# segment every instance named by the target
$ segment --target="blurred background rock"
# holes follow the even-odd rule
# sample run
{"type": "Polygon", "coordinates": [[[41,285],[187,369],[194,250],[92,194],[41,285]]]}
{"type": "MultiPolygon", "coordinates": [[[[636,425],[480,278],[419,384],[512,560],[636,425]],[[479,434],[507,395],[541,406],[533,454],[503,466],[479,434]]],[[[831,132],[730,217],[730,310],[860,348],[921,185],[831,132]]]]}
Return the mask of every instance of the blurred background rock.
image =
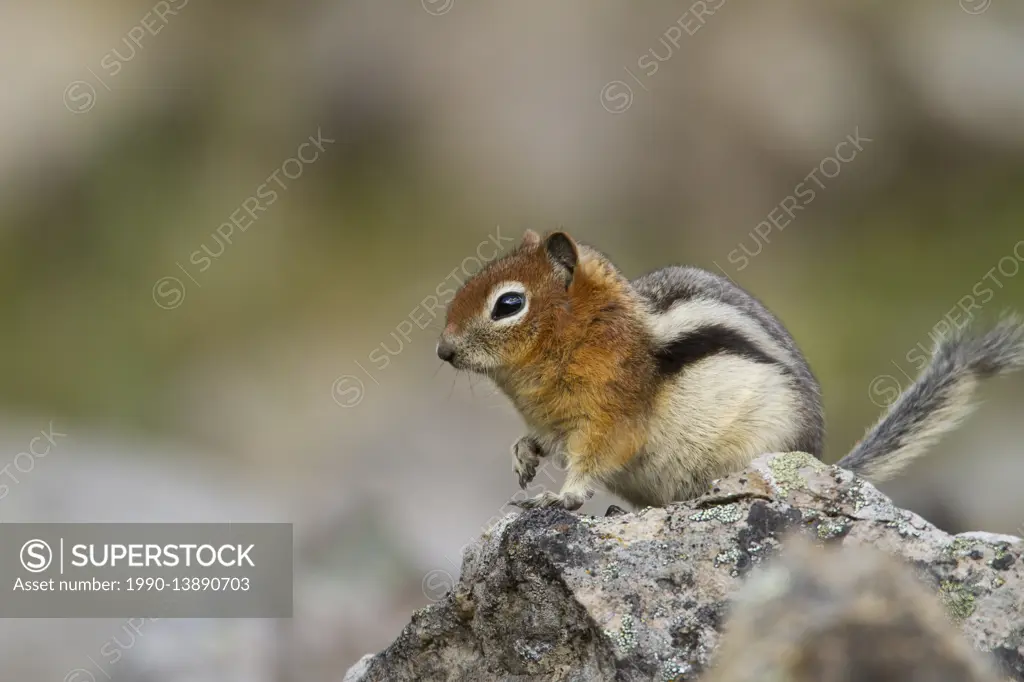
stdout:
{"type": "MultiPolygon", "coordinates": [[[[128,648],[123,622],[110,621],[4,621],[0,626],[0,678],[58,680],[77,667],[114,680],[337,680],[360,655],[390,643],[414,609],[440,597],[458,570],[460,548],[496,517],[517,488],[506,446],[522,431],[518,416],[486,383],[438,367],[433,345],[441,323],[420,305],[492,251],[486,241],[561,227],[609,252],[630,276],[677,261],[725,272],[776,310],[801,344],[823,384],[829,425],[829,460],[841,457],[900,386],[937,325],[967,321],[959,302],[974,294],[984,321],[1024,302],[1024,7],[1009,0],[874,2],[803,0],[620,3],[605,1],[242,2],[0,3],[0,279],[0,463],[19,479],[0,502],[1,521],[290,520],[298,536],[295,621],[162,621],[146,625],[128,648]],[[256,220],[225,243],[215,233],[308,138],[332,139],[256,220]],[[65,435],[46,457],[12,464],[33,437],[49,427],[65,435]],[[781,229],[779,205],[803,182],[816,194],[781,229]],[[103,671],[90,660],[115,635],[126,653],[103,671]],[[847,135],[870,139],[851,161],[828,165],[847,135]]],[[[986,387],[984,409],[934,455],[885,491],[947,529],[1018,533],[1024,517],[1021,493],[1024,377],[986,387]]],[[[612,498],[598,497],[584,511],[601,514],[612,498]]]]}

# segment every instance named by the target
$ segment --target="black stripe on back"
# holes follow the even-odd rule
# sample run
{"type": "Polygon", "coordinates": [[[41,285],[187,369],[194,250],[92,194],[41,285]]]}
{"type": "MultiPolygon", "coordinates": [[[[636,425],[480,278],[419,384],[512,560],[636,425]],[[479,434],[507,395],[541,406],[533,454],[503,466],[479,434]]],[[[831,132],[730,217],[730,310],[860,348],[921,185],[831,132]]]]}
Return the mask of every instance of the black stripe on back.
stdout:
{"type": "Polygon", "coordinates": [[[659,373],[664,376],[677,374],[686,367],[708,357],[721,353],[730,353],[742,356],[755,362],[767,364],[780,364],[740,333],[724,325],[708,325],[683,334],[669,343],[655,350],[655,356],[659,373]]]}

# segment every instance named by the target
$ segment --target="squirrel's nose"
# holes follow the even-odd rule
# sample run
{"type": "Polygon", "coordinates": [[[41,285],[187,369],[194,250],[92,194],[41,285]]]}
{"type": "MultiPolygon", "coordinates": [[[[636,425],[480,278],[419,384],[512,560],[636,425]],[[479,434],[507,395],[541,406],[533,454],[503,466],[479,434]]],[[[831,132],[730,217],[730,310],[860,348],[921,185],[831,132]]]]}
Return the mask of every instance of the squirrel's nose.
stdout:
{"type": "Polygon", "coordinates": [[[437,356],[443,361],[450,363],[456,355],[456,351],[454,345],[444,339],[437,344],[437,356]]]}

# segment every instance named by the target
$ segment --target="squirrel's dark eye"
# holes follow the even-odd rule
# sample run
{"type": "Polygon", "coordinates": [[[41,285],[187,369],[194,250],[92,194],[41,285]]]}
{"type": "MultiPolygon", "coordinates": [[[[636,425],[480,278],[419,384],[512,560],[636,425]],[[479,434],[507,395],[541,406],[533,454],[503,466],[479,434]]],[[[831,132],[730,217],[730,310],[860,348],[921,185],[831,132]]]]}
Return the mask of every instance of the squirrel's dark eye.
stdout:
{"type": "Polygon", "coordinates": [[[492,311],[491,316],[493,320],[497,320],[511,316],[519,312],[525,304],[525,298],[523,294],[511,292],[501,295],[496,302],[492,311]]]}

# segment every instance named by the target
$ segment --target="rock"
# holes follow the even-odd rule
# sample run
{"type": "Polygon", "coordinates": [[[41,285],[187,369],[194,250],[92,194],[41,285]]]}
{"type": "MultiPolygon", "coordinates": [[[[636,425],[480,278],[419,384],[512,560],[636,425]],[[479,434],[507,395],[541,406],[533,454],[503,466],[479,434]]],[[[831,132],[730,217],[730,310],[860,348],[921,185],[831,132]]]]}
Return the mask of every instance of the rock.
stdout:
{"type": "Polygon", "coordinates": [[[873,548],[863,547],[834,551],[813,548],[800,538],[789,538],[781,556],[748,580],[732,603],[731,614],[723,642],[705,682],[761,682],[769,679],[790,682],[837,682],[855,680],[878,682],[998,682],[992,661],[984,661],[945,614],[939,601],[917,580],[909,567],[873,548]]]}
{"type": "Polygon", "coordinates": [[[672,506],[601,518],[576,515],[562,510],[538,510],[506,517],[466,550],[460,580],[442,602],[417,611],[396,641],[383,652],[360,661],[345,677],[345,682],[374,682],[380,680],[693,680],[712,664],[733,598],[749,571],[779,552],[782,538],[793,531],[827,545],[876,548],[909,564],[925,587],[940,598],[950,621],[960,627],[974,649],[990,653],[1010,679],[1024,680],[1024,571],[1020,538],[982,533],[946,534],[913,513],[896,507],[870,484],[846,471],[825,465],[803,453],[762,456],[743,471],[723,479],[702,497],[672,506]]]}

